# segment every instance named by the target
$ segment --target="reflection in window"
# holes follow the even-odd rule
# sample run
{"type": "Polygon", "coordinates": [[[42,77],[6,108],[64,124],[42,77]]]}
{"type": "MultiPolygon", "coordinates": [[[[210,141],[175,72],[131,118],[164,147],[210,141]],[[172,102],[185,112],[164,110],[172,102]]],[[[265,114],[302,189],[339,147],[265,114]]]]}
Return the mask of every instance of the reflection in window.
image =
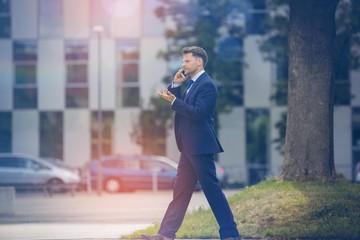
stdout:
{"type": "Polygon", "coordinates": [[[0,38],[10,38],[11,36],[11,23],[10,4],[10,0],[0,0],[0,38]]]}
{"type": "Polygon", "coordinates": [[[12,152],[12,116],[11,112],[0,112],[0,152],[12,152]]]}
{"type": "Polygon", "coordinates": [[[272,90],[273,92],[271,98],[276,105],[283,106],[287,105],[287,100],[288,80],[288,60],[287,58],[282,60],[281,62],[280,57],[278,57],[277,63],[275,67],[275,75],[272,84],[272,90]]]}
{"type": "Polygon", "coordinates": [[[246,25],[247,33],[250,34],[264,34],[266,30],[265,24],[267,12],[266,11],[266,5],[265,0],[252,0],[250,4],[252,9],[248,15],[247,14],[246,25]]]}
{"type": "Polygon", "coordinates": [[[240,38],[230,37],[226,37],[219,40],[218,45],[218,49],[216,59],[217,66],[221,66],[221,71],[218,71],[216,78],[222,80],[218,83],[219,85],[219,96],[223,96],[219,101],[220,106],[223,100],[236,106],[240,106],[243,105],[243,40],[240,38]]]}
{"type": "MultiPolygon", "coordinates": [[[[114,112],[112,111],[102,111],[102,122],[101,126],[102,136],[102,155],[111,155],[112,153],[112,135],[114,120],[114,112]]],[[[98,157],[98,130],[99,132],[98,126],[99,128],[98,121],[98,112],[94,110],[91,114],[91,155],[92,159],[97,159],[98,157]]]]}
{"type": "Polygon", "coordinates": [[[139,106],[140,102],[139,103],[140,96],[139,87],[127,87],[122,89],[122,98],[123,106],[131,107],[135,107],[139,106]]]}
{"type": "Polygon", "coordinates": [[[356,169],[358,164],[360,163],[360,108],[353,108],[352,117],[352,145],[353,155],[352,153],[353,159],[353,170],[354,168],[353,175],[353,180],[355,180],[357,171],[356,169]]]}
{"type": "Polygon", "coordinates": [[[86,41],[78,40],[69,40],[65,42],[65,50],[66,72],[66,90],[65,88],[66,96],[66,108],[88,108],[88,78],[87,74],[88,70],[88,44],[86,41]]]}
{"type": "Polygon", "coordinates": [[[140,105],[139,73],[139,45],[138,41],[118,41],[117,44],[117,100],[119,107],[136,107],[140,105]]]}
{"type": "Polygon", "coordinates": [[[335,66],[334,95],[334,105],[349,105],[351,100],[350,71],[350,65],[351,67],[350,59],[351,61],[350,52],[351,52],[350,48],[351,44],[348,39],[344,39],[343,34],[340,34],[336,40],[335,66]],[[346,46],[345,48],[342,46],[346,46]]]}
{"type": "Polygon", "coordinates": [[[36,75],[37,53],[37,46],[35,41],[14,41],[13,46],[14,75],[14,92],[13,96],[14,108],[20,109],[35,108],[37,107],[37,92],[36,75]]]}
{"type": "Polygon", "coordinates": [[[63,9],[62,0],[40,0],[39,3],[39,35],[42,37],[61,37],[63,33],[63,9]]]}
{"type": "Polygon", "coordinates": [[[40,156],[43,157],[62,159],[63,157],[63,116],[62,112],[40,112],[40,156]]]}
{"type": "Polygon", "coordinates": [[[265,109],[246,109],[246,156],[249,174],[249,180],[250,184],[254,184],[262,180],[266,175],[269,162],[270,132],[269,111],[265,109]]]}

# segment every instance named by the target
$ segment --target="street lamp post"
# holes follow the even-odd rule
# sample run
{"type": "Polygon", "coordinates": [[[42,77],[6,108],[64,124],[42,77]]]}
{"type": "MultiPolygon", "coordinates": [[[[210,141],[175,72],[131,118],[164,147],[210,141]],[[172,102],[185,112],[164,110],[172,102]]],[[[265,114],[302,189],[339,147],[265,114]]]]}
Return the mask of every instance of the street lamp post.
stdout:
{"type": "Polygon", "coordinates": [[[97,185],[97,191],[98,195],[102,195],[102,180],[103,176],[102,169],[102,128],[103,122],[102,118],[101,89],[101,40],[102,34],[104,30],[102,26],[100,25],[95,25],[93,31],[96,33],[98,42],[98,111],[97,115],[98,125],[97,123],[98,129],[97,127],[98,133],[97,143],[98,155],[98,164],[97,185]]]}

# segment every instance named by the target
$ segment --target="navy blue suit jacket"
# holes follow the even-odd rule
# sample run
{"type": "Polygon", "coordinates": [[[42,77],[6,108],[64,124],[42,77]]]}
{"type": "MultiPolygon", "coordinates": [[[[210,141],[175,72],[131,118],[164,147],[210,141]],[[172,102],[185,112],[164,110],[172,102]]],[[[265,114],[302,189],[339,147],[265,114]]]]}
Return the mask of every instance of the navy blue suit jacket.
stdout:
{"type": "Polygon", "coordinates": [[[217,88],[212,78],[204,71],[191,87],[190,91],[183,97],[181,93],[181,87],[172,88],[169,85],[168,89],[177,97],[172,106],[172,108],[175,112],[175,122],[174,124],[176,141],[179,151],[182,152],[193,155],[204,154],[210,154],[223,152],[223,149],[219,142],[215,132],[215,125],[214,121],[217,93],[217,88]]]}

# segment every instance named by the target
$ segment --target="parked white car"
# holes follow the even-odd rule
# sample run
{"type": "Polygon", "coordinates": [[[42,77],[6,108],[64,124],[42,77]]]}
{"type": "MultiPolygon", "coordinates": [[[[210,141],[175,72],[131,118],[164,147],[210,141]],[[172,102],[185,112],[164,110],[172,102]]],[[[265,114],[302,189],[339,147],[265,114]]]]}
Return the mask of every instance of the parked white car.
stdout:
{"type": "Polygon", "coordinates": [[[29,189],[41,187],[48,187],[52,189],[75,187],[80,183],[80,176],[72,171],[54,164],[46,160],[29,155],[24,154],[6,153],[0,153],[0,186],[13,186],[18,189],[22,188],[25,189],[29,189]]]}

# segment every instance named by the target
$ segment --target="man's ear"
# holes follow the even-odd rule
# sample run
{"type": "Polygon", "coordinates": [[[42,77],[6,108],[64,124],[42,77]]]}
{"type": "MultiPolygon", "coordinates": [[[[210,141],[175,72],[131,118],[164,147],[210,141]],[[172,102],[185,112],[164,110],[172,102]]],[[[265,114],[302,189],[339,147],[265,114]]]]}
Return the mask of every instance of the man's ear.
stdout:
{"type": "Polygon", "coordinates": [[[201,57],[199,57],[198,59],[197,57],[197,62],[198,66],[203,66],[203,61],[201,57]]]}

